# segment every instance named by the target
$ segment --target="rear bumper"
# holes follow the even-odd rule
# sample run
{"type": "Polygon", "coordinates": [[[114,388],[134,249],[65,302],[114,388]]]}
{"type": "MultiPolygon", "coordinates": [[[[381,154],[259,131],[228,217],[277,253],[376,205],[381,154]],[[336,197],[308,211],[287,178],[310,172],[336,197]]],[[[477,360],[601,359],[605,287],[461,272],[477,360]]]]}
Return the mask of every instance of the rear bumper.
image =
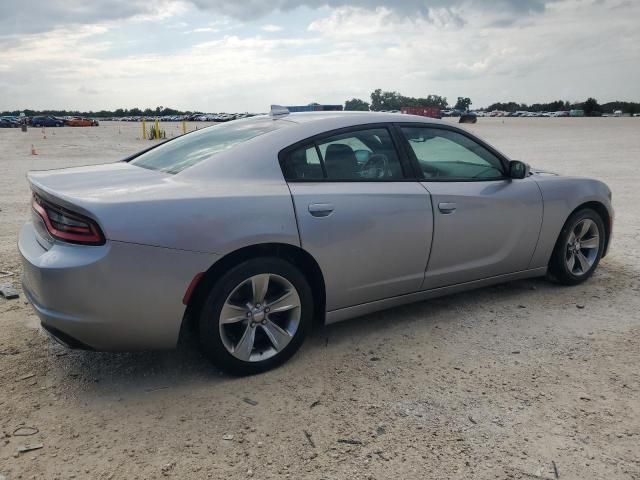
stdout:
{"type": "Polygon", "coordinates": [[[23,287],[25,295],[40,318],[44,328],[62,343],[74,348],[115,351],[127,351],[174,348],[177,343],[185,309],[181,299],[196,273],[206,271],[218,258],[214,255],[109,241],[104,245],[95,247],[56,243],[47,249],[38,242],[36,231],[30,222],[21,229],[18,245],[23,262],[23,287]]]}
{"type": "Polygon", "coordinates": [[[46,324],[42,323],[41,325],[46,332],[56,341],[62,345],[66,347],[71,349],[90,350],[94,350],[94,349],[84,344],[78,340],[46,324]]]}

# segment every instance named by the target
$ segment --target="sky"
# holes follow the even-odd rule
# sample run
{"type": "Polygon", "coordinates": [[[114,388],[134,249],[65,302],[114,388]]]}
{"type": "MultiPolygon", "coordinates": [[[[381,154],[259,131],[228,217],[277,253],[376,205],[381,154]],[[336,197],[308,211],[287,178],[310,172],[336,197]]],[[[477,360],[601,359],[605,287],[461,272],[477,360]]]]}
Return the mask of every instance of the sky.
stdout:
{"type": "Polygon", "coordinates": [[[22,0],[14,2],[0,0],[0,111],[26,108],[93,110],[159,106],[210,112],[265,112],[271,104],[304,105],[312,102],[340,104],[353,97],[368,100],[373,89],[393,90],[409,96],[443,95],[453,104],[458,96],[470,97],[476,109],[497,101],[542,102],[557,100],[582,101],[591,95],[602,103],[615,100],[640,101],[640,0],[151,0],[22,0]]]}

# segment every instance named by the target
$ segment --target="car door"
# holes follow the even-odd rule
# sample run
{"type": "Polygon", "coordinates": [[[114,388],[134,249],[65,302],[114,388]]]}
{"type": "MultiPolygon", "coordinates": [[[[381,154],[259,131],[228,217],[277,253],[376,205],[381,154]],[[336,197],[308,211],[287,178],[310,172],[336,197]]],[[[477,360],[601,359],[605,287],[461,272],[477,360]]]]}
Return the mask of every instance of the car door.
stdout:
{"type": "Polygon", "coordinates": [[[542,222],[543,209],[542,196],[533,178],[515,179],[507,178],[508,161],[490,148],[461,130],[443,127],[406,125],[399,126],[407,152],[422,179],[422,184],[430,193],[433,207],[434,231],[431,253],[422,289],[431,289],[521,271],[527,269],[536,246],[542,222]]]}
{"type": "Polygon", "coordinates": [[[326,307],[329,311],[417,291],[421,288],[428,259],[432,233],[432,210],[429,195],[416,179],[411,179],[407,172],[411,169],[398,155],[389,127],[385,125],[370,125],[337,131],[310,139],[285,150],[280,156],[280,161],[292,195],[302,247],[314,257],[322,270],[326,287],[326,307]]]}

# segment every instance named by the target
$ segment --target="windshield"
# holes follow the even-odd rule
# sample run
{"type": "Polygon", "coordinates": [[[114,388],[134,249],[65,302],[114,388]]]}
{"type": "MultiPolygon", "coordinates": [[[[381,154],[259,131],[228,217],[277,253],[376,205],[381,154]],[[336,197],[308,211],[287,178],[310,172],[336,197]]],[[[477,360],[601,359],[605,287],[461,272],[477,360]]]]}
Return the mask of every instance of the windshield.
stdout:
{"type": "Polygon", "coordinates": [[[212,126],[177,138],[155,148],[133,159],[130,163],[140,167],[172,174],[176,174],[191,166],[197,164],[252,138],[278,129],[289,124],[289,122],[281,121],[275,121],[269,117],[243,119],[212,126]]]}

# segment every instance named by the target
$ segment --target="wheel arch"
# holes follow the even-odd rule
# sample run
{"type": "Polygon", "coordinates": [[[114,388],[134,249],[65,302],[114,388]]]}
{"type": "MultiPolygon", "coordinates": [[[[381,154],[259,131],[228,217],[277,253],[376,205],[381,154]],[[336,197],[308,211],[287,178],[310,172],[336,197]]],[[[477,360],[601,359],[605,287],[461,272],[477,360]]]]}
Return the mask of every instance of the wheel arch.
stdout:
{"type": "Polygon", "coordinates": [[[284,259],[299,268],[308,280],[313,295],[314,305],[314,324],[319,325],[324,324],[326,300],[326,292],[323,274],[315,258],[302,248],[293,245],[280,243],[262,243],[241,248],[229,253],[216,262],[206,271],[198,282],[189,299],[182,323],[181,336],[186,332],[193,331],[197,328],[197,314],[202,307],[208,293],[218,279],[231,268],[246,260],[259,257],[274,257],[284,259]]]}
{"type": "Polygon", "coordinates": [[[605,228],[605,240],[602,258],[604,258],[608,251],[609,243],[612,227],[612,215],[604,204],[598,201],[589,201],[580,204],[570,212],[565,220],[565,224],[568,219],[575,213],[580,210],[588,208],[597,212],[602,218],[605,228]]]}

